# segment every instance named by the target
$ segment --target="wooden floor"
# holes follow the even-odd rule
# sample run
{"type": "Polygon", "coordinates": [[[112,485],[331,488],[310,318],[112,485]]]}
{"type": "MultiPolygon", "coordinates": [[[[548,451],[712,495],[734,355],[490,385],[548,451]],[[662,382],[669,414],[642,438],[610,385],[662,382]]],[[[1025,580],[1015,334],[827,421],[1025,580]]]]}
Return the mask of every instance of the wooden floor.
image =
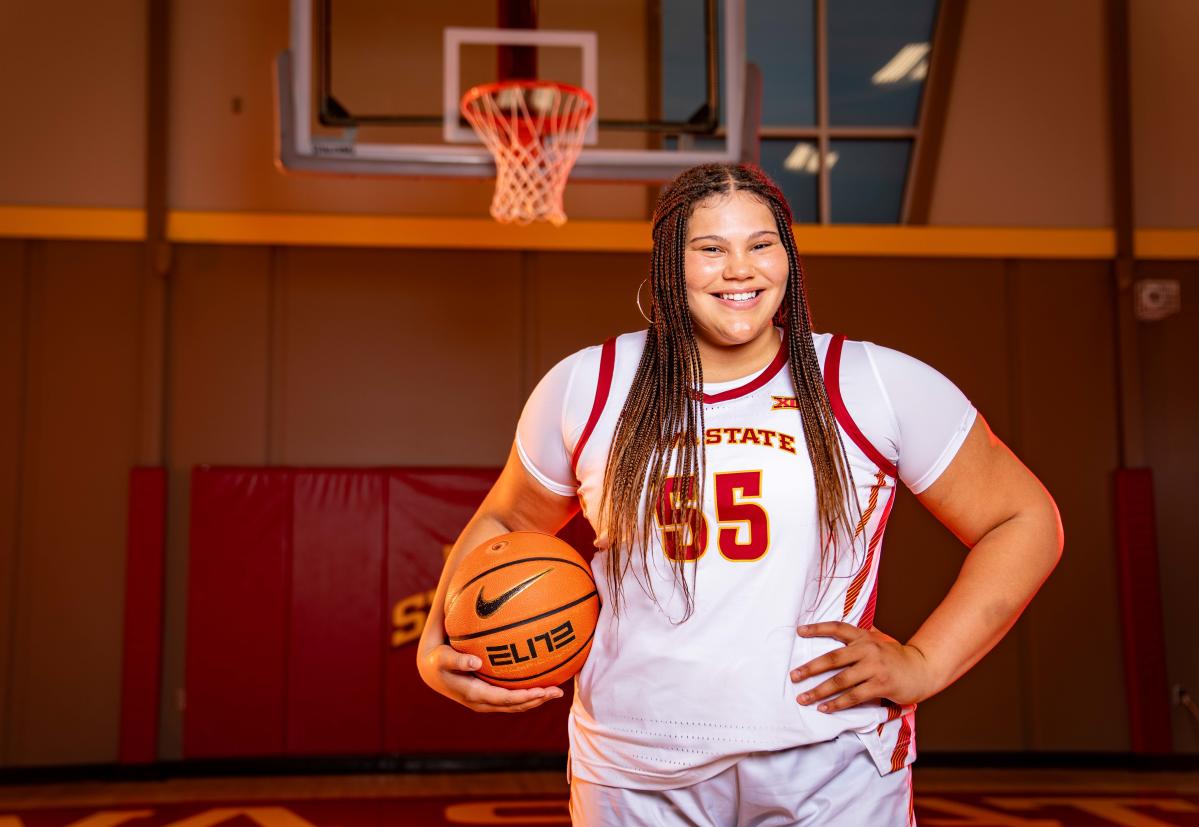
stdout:
{"type": "MultiPolygon", "coordinates": [[[[567,787],[563,773],[525,773],[378,775],[180,779],[159,782],[83,783],[0,786],[0,827],[117,827],[129,822],[130,827],[208,827],[229,822],[230,827],[405,827],[412,825],[489,824],[520,825],[569,824],[565,806],[567,787]]],[[[920,825],[997,825],[1001,827],[1100,827],[1108,824],[1129,827],[1199,827],[1199,773],[1092,770],[974,770],[918,769],[915,777],[916,811],[920,825]]]]}

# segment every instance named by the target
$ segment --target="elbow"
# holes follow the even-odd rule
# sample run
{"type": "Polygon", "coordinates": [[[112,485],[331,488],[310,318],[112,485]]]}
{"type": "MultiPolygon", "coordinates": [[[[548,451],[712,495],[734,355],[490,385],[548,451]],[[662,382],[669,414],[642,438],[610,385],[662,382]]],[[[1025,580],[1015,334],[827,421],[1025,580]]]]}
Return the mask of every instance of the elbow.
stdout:
{"type": "Polygon", "coordinates": [[[1043,504],[1040,510],[1039,521],[1042,527],[1039,533],[1044,539],[1048,558],[1050,571],[1058,565],[1064,549],[1064,531],[1059,510],[1053,498],[1046,491],[1043,504]]]}
{"type": "Polygon", "coordinates": [[[1049,576],[1059,563],[1064,549],[1064,531],[1059,511],[1052,497],[1042,489],[1042,495],[1030,499],[1006,521],[1020,536],[1018,543],[1025,553],[1027,564],[1038,570],[1043,580],[1049,576]]]}
{"type": "Polygon", "coordinates": [[[1055,544],[1058,558],[1059,560],[1064,549],[1064,530],[1056,504],[1053,504],[1053,511],[1055,534],[1055,544]]]}

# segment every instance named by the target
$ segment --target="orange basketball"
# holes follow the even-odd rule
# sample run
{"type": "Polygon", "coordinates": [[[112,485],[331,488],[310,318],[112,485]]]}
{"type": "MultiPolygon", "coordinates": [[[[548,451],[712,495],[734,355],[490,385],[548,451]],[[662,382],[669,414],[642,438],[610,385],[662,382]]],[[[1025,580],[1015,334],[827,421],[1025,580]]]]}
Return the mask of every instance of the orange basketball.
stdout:
{"type": "Polygon", "coordinates": [[[548,687],[562,683],[580,670],[589,652],[599,612],[599,597],[588,565],[570,545],[551,535],[534,532],[514,532],[495,537],[473,550],[461,561],[448,586],[445,607],[445,630],[453,649],[479,657],[484,664],[475,674],[492,684],[508,688],[548,687]]]}

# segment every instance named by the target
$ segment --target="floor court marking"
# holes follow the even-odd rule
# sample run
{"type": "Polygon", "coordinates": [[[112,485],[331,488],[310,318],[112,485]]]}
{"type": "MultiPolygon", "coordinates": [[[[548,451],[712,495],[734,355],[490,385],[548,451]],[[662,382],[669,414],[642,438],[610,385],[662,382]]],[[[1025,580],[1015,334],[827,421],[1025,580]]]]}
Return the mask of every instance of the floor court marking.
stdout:
{"type": "MultiPolygon", "coordinates": [[[[288,799],[248,801],[183,801],[140,804],[134,801],[106,806],[13,806],[0,802],[0,827],[419,827],[436,827],[458,825],[505,825],[509,827],[570,824],[565,796],[557,794],[460,795],[443,796],[394,796],[363,798],[288,799]]],[[[1199,827],[1199,795],[1147,790],[1137,793],[1102,794],[1073,792],[1055,793],[916,793],[917,822],[928,827],[1199,827]]]]}

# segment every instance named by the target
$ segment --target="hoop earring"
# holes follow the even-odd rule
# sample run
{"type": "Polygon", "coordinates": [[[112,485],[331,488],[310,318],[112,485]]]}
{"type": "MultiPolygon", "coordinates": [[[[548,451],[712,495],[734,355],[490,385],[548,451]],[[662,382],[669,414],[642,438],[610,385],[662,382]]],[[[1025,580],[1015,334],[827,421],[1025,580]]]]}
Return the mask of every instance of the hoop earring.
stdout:
{"type": "MultiPolygon", "coordinates": [[[[636,305],[639,312],[641,314],[648,324],[652,325],[654,323],[652,318],[646,314],[642,307],[640,299],[641,291],[642,288],[648,280],[648,277],[639,284],[636,293],[636,305]]],[[[652,304],[650,309],[653,309],[652,304]]]]}

